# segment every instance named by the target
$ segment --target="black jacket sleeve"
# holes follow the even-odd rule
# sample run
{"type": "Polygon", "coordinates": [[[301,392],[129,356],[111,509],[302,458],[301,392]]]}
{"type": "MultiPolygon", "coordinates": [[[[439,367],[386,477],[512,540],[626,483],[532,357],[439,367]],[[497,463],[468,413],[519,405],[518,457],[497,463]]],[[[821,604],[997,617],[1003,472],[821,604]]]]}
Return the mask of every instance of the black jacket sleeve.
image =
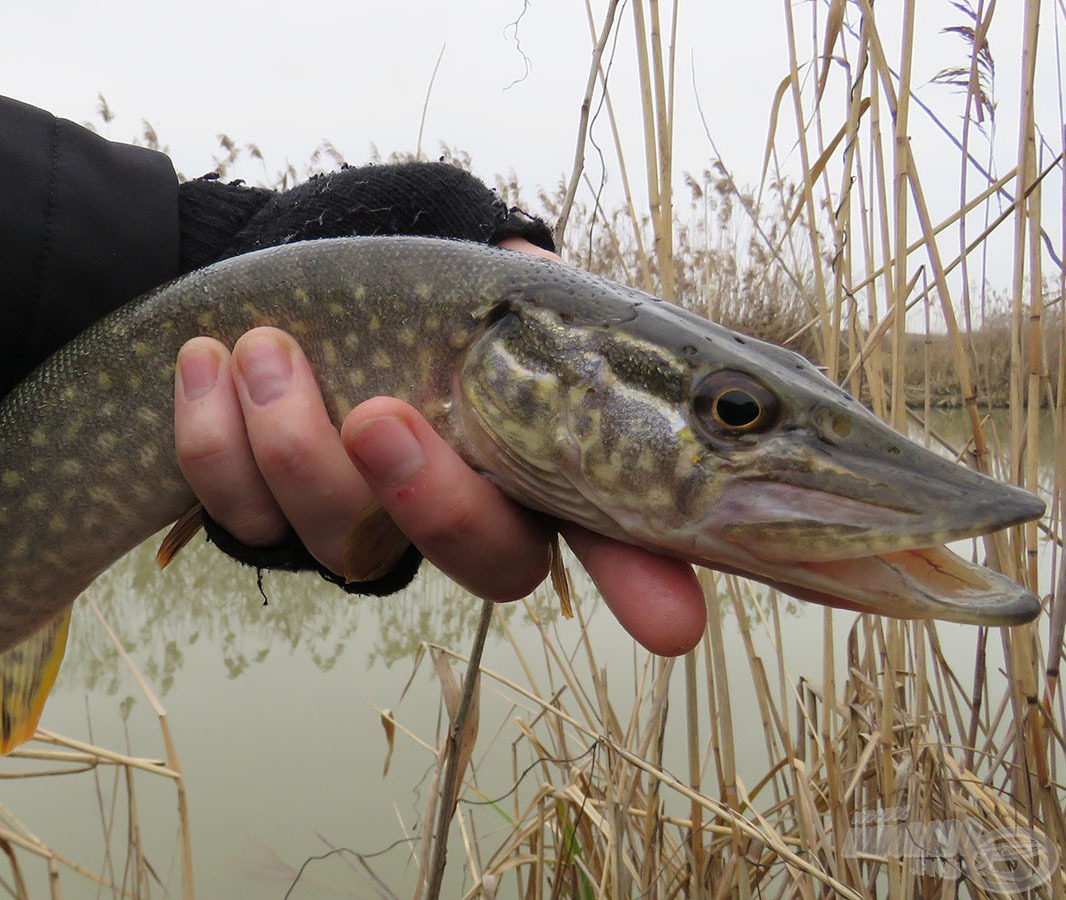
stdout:
{"type": "Polygon", "coordinates": [[[110,310],[176,275],[179,255],[178,182],[170,159],[159,152],[106,140],[80,126],[18,101],[0,97],[0,323],[0,397],[53,351],[110,310]]]}

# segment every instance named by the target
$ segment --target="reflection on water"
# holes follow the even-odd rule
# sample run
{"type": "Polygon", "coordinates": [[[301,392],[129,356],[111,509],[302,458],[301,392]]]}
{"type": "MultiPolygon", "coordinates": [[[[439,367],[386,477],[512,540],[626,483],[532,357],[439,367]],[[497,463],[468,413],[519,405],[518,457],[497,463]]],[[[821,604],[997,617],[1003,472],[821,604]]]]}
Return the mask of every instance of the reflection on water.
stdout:
{"type": "MultiPolygon", "coordinates": [[[[968,416],[960,409],[932,409],[927,423],[933,432],[957,451],[963,450],[972,437],[968,416]]],[[[1005,457],[1010,433],[1010,412],[1004,408],[981,412],[982,428],[985,439],[996,457],[1005,457]]],[[[1051,485],[1053,478],[1053,466],[1055,447],[1054,423],[1050,411],[1043,410],[1040,415],[1038,434],[1039,477],[1042,488],[1051,485]]],[[[913,439],[923,442],[922,426],[912,423],[910,433],[913,439]]],[[[934,439],[930,445],[932,449],[944,452],[934,439]]]]}
{"type": "MultiPolygon", "coordinates": [[[[159,538],[149,541],[115,565],[91,590],[92,596],[124,647],[143,661],[144,672],[157,692],[165,696],[184,665],[188,648],[205,638],[220,655],[229,679],[236,678],[275,653],[299,653],[324,672],[331,670],[343,654],[365,613],[373,612],[375,632],[366,667],[410,659],[422,641],[457,647],[468,646],[478,623],[478,607],[465,600],[464,592],[427,563],[407,590],[387,598],[352,596],[310,574],[264,572],[261,595],[252,569],[237,564],[201,540],[189,547],[161,574],[153,557],[159,538]]],[[[115,647],[101,638],[77,603],[60,685],[113,694],[122,678],[115,647]]],[[[540,592],[532,599],[534,613],[541,622],[550,623],[559,615],[558,606],[540,592]]],[[[493,621],[497,630],[524,613],[519,603],[499,606],[493,621]]]]}

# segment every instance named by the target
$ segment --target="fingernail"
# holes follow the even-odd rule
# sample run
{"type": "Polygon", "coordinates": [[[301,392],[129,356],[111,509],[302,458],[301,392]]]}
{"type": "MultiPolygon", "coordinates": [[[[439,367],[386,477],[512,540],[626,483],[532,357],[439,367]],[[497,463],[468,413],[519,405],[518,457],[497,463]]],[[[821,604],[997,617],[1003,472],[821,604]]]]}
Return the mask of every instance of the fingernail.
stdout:
{"type": "Polygon", "coordinates": [[[350,447],[358,462],[365,466],[371,476],[386,485],[400,484],[410,478],[424,465],[424,453],[418,440],[403,421],[393,416],[384,416],[370,419],[363,423],[352,433],[350,447]]]}
{"type": "Polygon", "coordinates": [[[178,366],[181,384],[182,396],[185,401],[196,401],[208,393],[216,384],[219,372],[219,361],[217,355],[209,350],[198,348],[187,348],[178,353],[178,366]]]}
{"type": "Polygon", "coordinates": [[[241,346],[235,357],[240,375],[245,384],[252,403],[258,406],[270,405],[282,396],[289,388],[292,382],[293,370],[288,350],[273,338],[260,338],[248,341],[241,346]]]}

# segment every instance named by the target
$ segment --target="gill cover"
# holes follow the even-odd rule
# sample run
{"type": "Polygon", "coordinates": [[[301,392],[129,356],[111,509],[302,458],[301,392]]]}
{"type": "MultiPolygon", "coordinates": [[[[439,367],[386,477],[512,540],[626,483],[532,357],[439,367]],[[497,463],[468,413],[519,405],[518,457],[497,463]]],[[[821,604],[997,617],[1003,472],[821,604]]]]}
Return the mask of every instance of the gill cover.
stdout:
{"type": "Polygon", "coordinates": [[[580,456],[569,411],[571,391],[596,392],[600,363],[574,332],[533,309],[510,304],[495,310],[485,331],[466,353],[455,378],[453,397],[460,427],[476,466],[512,498],[534,509],[563,517],[602,533],[612,534],[618,530],[578,489],[580,456]]]}

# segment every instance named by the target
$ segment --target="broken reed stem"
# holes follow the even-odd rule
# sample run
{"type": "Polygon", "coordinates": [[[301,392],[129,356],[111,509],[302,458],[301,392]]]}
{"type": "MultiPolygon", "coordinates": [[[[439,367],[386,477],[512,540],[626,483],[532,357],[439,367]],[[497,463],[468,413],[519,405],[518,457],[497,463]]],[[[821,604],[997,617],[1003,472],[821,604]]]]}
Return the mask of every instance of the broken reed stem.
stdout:
{"type": "Polygon", "coordinates": [[[458,784],[459,766],[459,742],[471,708],[483,650],[495,606],[493,601],[483,600],[477,629],[466,672],[459,704],[454,719],[450,725],[445,749],[446,757],[443,786],[438,802],[438,815],[434,840],[434,846],[426,895],[429,900],[439,900],[447,858],[447,844],[451,821],[454,815],[458,784]]]}
{"type": "MultiPolygon", "coordinates": [[[[655,257],[659,279],[659,292],[663,299],[674,301],[676,294],[676,277],[673,255],[672,144],[672,74],[669,81],[671,95],[667,95],[667,78],[661,44],[658,0],[650,0],[650,26],[646,17],[643,0],[634,0],[632,6],[636,48],[637,71],[640,89],[645,158],[645,169],[651,227],[653,231],[655,257]]],[[[673,68],[673,51],[671,47],[671,73],[673,68]]],[[[675,3],[673,13],[676,22],[677,9],[675,3]]]]}
{"type": "MultiPolygon", "coordinates": [[[[621,137],[607,78],[603,68],[602,57],[598,70],[604,102],[608,115],[618,168],[618,172],[624,198],[624,209],[629,222],[636,252],[637,262],[640,274],[639,284],[645,291],[653,291],[654,287],[647,253],[644,248],[644,240],[634,201],[621,137]]],[[[590,0],[585,0],[586,16],[591,40],[597,44],[594,18],[590,0]]],[[[617,252],[620,257],[618,234],[608,226],[608,232],[617,252]]],[[[599,193],[595,190],[590,190],[591,195],[596,196],[598,201],[599,193]]],[[[591,252],[591,232],[589,238],[589,248],[591,252]]],[[[589,258],[586,268],[593,263],[589,258]]],[[[636,279],[635,272],[630,278],[636,279]]],[[[563,241],[560,235],[560,246],[563,241]]]]}
{"type": "MultiPolygon", "coordinates": [[[[1025,7],[1022,55],[1022,92],[1019,127],[1017,196],[1024,198],[1016,219],[1015,246],[1015,303],[1020,327],[1022,304],[1022,285],[1020,273],[1027,271],[1029,286],[1029,359],[1027,367],[1013,370],[1012,387],[1017,382],[1019,395],[1023,393],[1022,372],[1028,371],[1028,383],[1023,387],[1028,400],[1027,428],[1022,428],[1020,403],[1018,410],[1017,433],[1013,430],[1016,423],[1012,414],[1012,435],[1025,442],[1024,448],[1014,447],[1018,483],[1037,490],[1038,434],[1035,416],[1039,409],[1042,362],[1040,354],[1042,337],[1041,327],[1043,307],[1039,234],[1040,190],[1036,184],[1036,149],[1034,95],[1040,0],[1028,0],[1025,7]]],[[[1008,659],[1012,665],[1011,672],[1025,701],[1014,708],[1019,727],[1027,727],[1030,737],[1028,745],[1019,756],[1034,765],[1039,785],[1048,785],[1049,779],[1041,709],[1037,702],[1039,673],[1032,645],[1034,625],[1005,631],[1004,637],[1011,645],[1008,659]]],[[[1037,591],[1036,549],[1037,525],[1032,522],[1017,531],[1031,551],[1025,571],[1030,586],[1037,591]]]]}
{"type": "Polygon", "coordinates": [[[907,261],[904,249],[907,245],[907,235],[909,214],[908,197],[910,155],[908,151],[910,138],[908,130],[911,88],[911,66],[914,42],[914,0],[908,0],[904,4],[899,87],[897,96],[889,93],[888,99],[893,111],[895,124],[894,143],[894,243],[896,260],[893,285],[893,354],[891,414],[893,426],[898,430],[905,428],[904,363],[906,328],[906,299],[909,292],[907,261]]]}

